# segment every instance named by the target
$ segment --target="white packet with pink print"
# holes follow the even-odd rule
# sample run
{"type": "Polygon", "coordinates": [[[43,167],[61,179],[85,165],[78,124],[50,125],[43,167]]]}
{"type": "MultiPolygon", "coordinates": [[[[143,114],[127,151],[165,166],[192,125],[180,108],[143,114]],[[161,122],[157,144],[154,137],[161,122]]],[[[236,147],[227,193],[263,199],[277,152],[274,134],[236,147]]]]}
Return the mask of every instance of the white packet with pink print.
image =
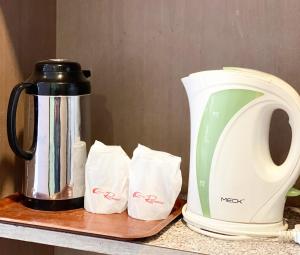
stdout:
{"type": "Polygon", "coordinates": [[[128,183],[130,159],[125,152],[120,146],[108,146],[96,140],[89,152],[85,168],[86,172],[85,181],[85,187],[86,185],[85,193],[84,206],[87,211],[94,213],[105,214],[120,213],[127,209],[128,189],[128,183]]]}
{"type": "Polygon", "coordinates": [[[166,219],[169,215],[181,190],[182,182],[182,177],[180,168],[181,158],[165,152],[152,150],[142,145],[139,145],[134,151],[130,166],[129,181],[128,212],[129,216],[137,219],[146,220],[155,220],[166,219]]]}

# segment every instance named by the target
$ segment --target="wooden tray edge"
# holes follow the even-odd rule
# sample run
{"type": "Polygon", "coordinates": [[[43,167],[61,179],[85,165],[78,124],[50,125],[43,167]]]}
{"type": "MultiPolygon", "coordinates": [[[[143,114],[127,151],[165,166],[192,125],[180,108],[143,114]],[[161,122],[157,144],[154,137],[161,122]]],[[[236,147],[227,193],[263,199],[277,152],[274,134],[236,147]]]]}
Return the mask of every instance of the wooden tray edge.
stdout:
{"type": "MultiPolygon", "coordinates": [[[[171,213],[167,219],[163,220],[143,234],[136,236],[132,235],[127,237],[114,235],[108,235],[96,233],[93,231],[86,232],[84,229],[76,229],[68,227],[62,226],[58,227],[57,225],[45,224],[41,224],[15,219],[2,218],[0,214],[0,223],[8,224],[17,226],[21,226],[33,228],[46,230],[55,231],[66,233],[76,234],[94,237],[99,237],[108,239],[128,241],[142,239],[156,235],[166,227],[172,222],[179,217],[180,217],[182,208],[186,201],[182,199],[177,199],[175,205],[178,204],[177,206],[178,208],[171,213]]],[[[4,207],[13,200],[15,201],[19,201],[19,194],[14,194],[0,200],[0,207],[4,207]]]]}

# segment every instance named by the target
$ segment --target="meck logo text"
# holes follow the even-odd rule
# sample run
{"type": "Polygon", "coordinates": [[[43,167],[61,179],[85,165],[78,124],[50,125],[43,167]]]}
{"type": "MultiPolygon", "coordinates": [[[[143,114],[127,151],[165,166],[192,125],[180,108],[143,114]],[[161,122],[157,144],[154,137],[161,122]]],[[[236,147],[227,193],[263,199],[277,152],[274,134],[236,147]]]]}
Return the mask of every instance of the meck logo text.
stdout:
{"type": "Polygon", "coordinates": [[[243,204],[243,202],[245,199],[230,198],[228,197],[221,197],[221,202],[231,203],[236,204],[243,204]]]}

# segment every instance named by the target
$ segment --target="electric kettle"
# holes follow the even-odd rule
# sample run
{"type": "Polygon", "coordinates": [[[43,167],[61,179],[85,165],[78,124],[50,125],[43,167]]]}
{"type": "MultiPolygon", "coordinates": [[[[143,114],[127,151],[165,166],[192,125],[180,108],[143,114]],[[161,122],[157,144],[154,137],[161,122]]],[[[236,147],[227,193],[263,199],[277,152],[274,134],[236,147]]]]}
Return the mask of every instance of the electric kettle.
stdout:
{"type": "Polygon", "coordinates": [[[292,87],[282,80],[270,74],[247,69],[235,68],[225,68],[221,70],[212,70],[192,74],[182,79],[188,96],[191,120],[190,169],[187,205],[183,209],[184,219],[190,228],[197,231],[211,236],[216,233],[240,236],[254,235],[267,236],[285,230],[287,226],[283,219],[283,213],[287,193],[296,181],[300,173],[300,97],[292,87]],[[277,109],[283,109],[288,115],[292,133],[292,138],[289,153],[284,163],[276,166],[271,157],[269,147],[269,129],[272,112],[277,109]]]}
{"type": "Polygon", "coordinates": [[[89,96],[91,92],[90,81],[86,78],[90,77],[90,71],[82,70],[80,64],[62,59],[52,59],[36,63],[34,71],[27,80],[15,86],[10,95],[7,114],[7,129],[9,145],[16,155],[25,160],[25,177],[22,188],[23,203],[30,208],[44,210],[65,210],[83,207],[84,185],[85,176],[84,169],[86,158],[86,147],[89,142],[89,96]],[[22,91],[25,91],[25,112],[24,145],[30,148],[27,150],[22,148],[18,141],[16,131],[16,114],[18,102],[22,91]]]}

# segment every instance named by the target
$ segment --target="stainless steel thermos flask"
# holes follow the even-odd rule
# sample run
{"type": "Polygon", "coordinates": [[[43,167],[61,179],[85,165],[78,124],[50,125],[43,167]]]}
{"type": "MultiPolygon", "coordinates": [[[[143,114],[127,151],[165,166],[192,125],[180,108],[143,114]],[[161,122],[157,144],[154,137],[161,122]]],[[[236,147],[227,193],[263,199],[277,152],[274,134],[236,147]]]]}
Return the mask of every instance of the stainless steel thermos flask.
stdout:
{"type": "Polygon", "coordinates": [[[89,79],[90,71],[82,70],[78,63],[59,59],[54,59],[36,63],[34,71],[27,80],[15,86],[10,95],[7,116],[7,129],[9,144],[14,153],[25,160],[25,178],[23,182],[22,192],[24,204],[31,208],[45,210],[64,210],[78,208],[83,206],[84,186],[84,169],[86,158],[86,150],[89,143],[89,96],[91,92],[89,79]],[[18,141],[16,131],[16,114],[18,101],[22,91],[25,91],[25,119],[23,148],[18,141]],[[26,144],[29,149],[25,150],[26,144]]]}

